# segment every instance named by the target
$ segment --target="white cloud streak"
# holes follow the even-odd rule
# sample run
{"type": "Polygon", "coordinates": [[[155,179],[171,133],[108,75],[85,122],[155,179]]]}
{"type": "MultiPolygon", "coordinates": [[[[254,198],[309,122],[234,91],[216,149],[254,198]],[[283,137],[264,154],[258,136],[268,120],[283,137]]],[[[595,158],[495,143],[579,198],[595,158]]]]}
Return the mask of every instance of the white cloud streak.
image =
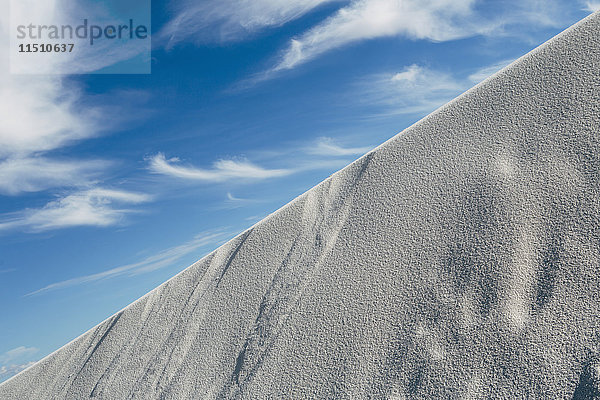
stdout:
{"type": "MultiPolygon", "coordinates": [[[[92,160],[74,161],[53,159],[49,154],[53,151],[96,136],[106,127],[106,116],[101,107],[84,106],[83,96],[79,88],[59,75],[18,75],[9,73],[8,40],[0,41],[0,153],[0,195],[17,195],[27,192],[36,192],[56,188],[75,188],[74,192],[50,202],[40,209],[27,209],[10,214],[0,215],[0,232],[15,229],[23,229],[34,232],[78,226],[95,226],[104,227],[120,223],[132,210],[120,207],[124,204],[139,204],[150,200],[149,196],[124,191],[108,190],[100,188],[89,189],[95,185],[94,181],[111,164],[104,161],[92,160]]],[[[28,0],[17,9],[12,8],[12,17],[18,20],[42,20],[45,15],[60,15],[69,13],[60,7],[63,3],[53,0],[33,4],[28,0]]],[[[0,33],[9,38],[10,22],[8,13],[0,13],[0,33]]],[[[59,60],[48,56],[48,68],[55,68],[54,73],[61,73],[59,60]]],[[[8,0],[0,0],[0,4],[4,10],[8,10],[8,0]]]]}
{"type": "Polygon", "coordinates": [[[105,227],[121,223],[126,215],[133,213],[135,210],[116,207],[122,204],[130,204],[135,205],[150,201],[151,197],[144,194],[108,189],[96,188],[89,190],[77,192],[49,203],[45,207],[38,209],[28,209],[18,213],[14,213],[0,222],[0,231],[19,228],[25,228],[35,232],[79,226],[88,226],[105,227]]]}
{"type": "Polygon", "coordinates": [[[591,12],[595,12],[599,10],[600,10],[600,2],[598,1],[586,1],[585,4],[585,10],[591,12]]]}
{"type": "Polygon", "coordinates": [[[40,351],[37,348],[21,346],[0,354],[0,383],[8,379],[34,364],[31,358],[40,351]]]}
{"type": "Polygon", "coordinates": [[[16,271],[16,269],[12,268],[10,269],[6,269],[0,270],[0,275],[3,274],[11,273],[12,272],[16,271]]]}
{"type": "Polygon", "coordinates": [[[349,97],[357,99],[366,107],[374,107],[377,111],[373,116],[377,117],[403,114],[426,115],[445,104],[476,84],[493,75],[514,62],[514,58],[498,61],[490,65],[483,66],[465,77],[458,77],[450,73],[429,68],[415,64],[406,66],[397,72],[374,74],[358,81],[349,97]]]}
{"type": "MultiPolygon", "coordinates": [[[[22,157],[35,153],[53,150],[80,140],[95,136],[99,132],[101,111],[93,107],[83,108],[78,105],[82,96],[78,88],[56,75],[18,75],[9,73],[9,50],[10,24],[9,13],[3,12],[0,16],[0,33],[7,39],[0,42],[0,121],[0,158],[13,157],[22,157]]],[[[24,20],[29,21],[39,20],[48,15],[62,15],[57,0],[31,3],[19,3],[20,7],[11,9],[12,18],[16,21],[24,20]]],[[[60,73],[58,62],[62,56],[52,54],[44,56],[44,65],[51,69],[57,67],[51,72],[60,73]]],[[[0,0],[3,11],[9,9],[9,0],[0,0]]]]}
{"type": "Polygon", "coordinates": [[[35,364],[34,361],[22,364],[16,364],[6,365],[0,366],[0,383],[8,379],[35,364]]]}
{"type": "Polygon", "coordinates": [[[201,43],[212,42],[228,42],[244,40],[249,35],[269,27],[277,27],[300,17],[323,4],[341,0],[207,0],[205,1],[185,1],[177,8],[176,17],[167,24],[158,35],[158,41],[166,42],[168,47],[185,40],[189,40],[201,43]]]}
{"type": "MultiPolygon", "coordinates": [[[[271,158],[275,156],[279,159],[285,158],[288,164],[293,164],[293,168],[266,169],[247,160],[217,160],[210,169],[206,169],[181,165],[180,159],[176,157],[167,159],[162,152],[148,158],[148,169],[153,173],[173,177],[184,180],[212,183],[217,183],[229,181],[245,182],[278,178],[313,170],[338,169],[346,165],[351,161],[348,156],[357,156],[365,154],[373,148],[369,146],[361,147],[344,147],[336,143],[335,139],[322,136],[308,146],[289,149],[282,151],[271,151],[266,153],[271,158]]],[[[251,201],[236,198],[229,192],[226,199],[230,203],[237,203],[251,201]]]]}
{"type": "Polygon", "coordinates": [[[379,114],[387,115],[400,114],[427,114],[449,101],[468,88],[470,84],[457,79],[447,73],[431,69],[413,64],[396,73],[377,74],[366,78],[358,83],[358,98],[368,106],[376,106],[379,114]]]}
{"type": "MultiPolygon", "coordinates": [[[[291,40],[288,45],[280,54],[273,67],[247,81],[249,85],[272,78],[284,71],[293,69],[326,53],[361,41],[395,37],[413,40],[427,40],[435,42],[441,42],[476,36],[517,36],[524,40],[530,41],[529,32],[546,27],[560,28],[572,21],[573,6],[559,0],[509,0],[503,3],[487,2],[484,7],[474,7],[485,2],[475,0],[354,0],[330,17],[291,40]]],[[[590,11],[595,10],[599,3],[588,1],[585,6],[590,11]]]]}
{"type": "Polygon", "coordinates": [[[39,192],[50,188],[61,187],[81,186],[86,185],[105,168],[111,164],[103,161],[61,161],[40,157],[23,158],[0,160],[0,194],[11,195],[17,195],[26,192],[39,192]]]}
{"type": "Polygon", "coordinates": [[[221,160],[215,162],[212,169],[203,169],[178,165],[179,159],[176,158],[166,159],[164,154],[160,153],[150,159],[150,163],[149,168],[151,172],[183,179],[211,182],[221,182],[234,179],[249,179],[256,180],[286,176],[292,174],[294,170],[286,169],[266,169],[255,165],[247,161],[221,160]]]}
{"type": "Polygon", "coordinates": [[[343,147],[337,144],[334,139],[327,137],[320,137],[315,143],[315,145],[307,149],[307,153],[315,155],[333,157],[347,156],[360,155],[364,154],[373,149],[373,147],[343,147]]]}
{"type": "MultiPolygon", "coordinates": [[[[94,137],[113,125],[107,122],[106,107],[83,105],[84,96],[80,87],[63,76],[67,72],[72,74],[76,60],[64,60],[69,54],[47,53],[39,54],[40,62],[23,61],[18,57],[9,58],[9,54],[13,54],[9,49],[9,39],[15,33],[11,31],[11,19],[15,24],[26,21],[46,21],[49,17],[72,25],[81,24],[81,20],[71,20],[72,9],[82,5],[58,0],[48,0],[41,2],[34,0],[22,0],[18,1],[0,0],[0,5],[3,10],[11,10],[0,14],[0,34],[7,39],[0,42],[0,118],[3,122],[0,126],[0,160],[4,158],[23,158],[33,154],[52,151],[79,141],[94,137]],[[44,74],[22,75],[9,73],[9,66],[18,67],[20,62],[33,66],[34,70],[44,74]],[[42,67],[46,69],[38,71],[42,67]]],[[[82,57],[87,65],[82,65],[78,72],[89,72],[110,65],[123,59],[123,55],[116,51],[104,51],[96,45],[93,50],[94,55],[82,57]]],[[[76,15],[102,15],[101,11],[78,10],[76,15]]]]}
{"type": "Polygon", "coordinates": [[[126,275],[131,276],[147,273],[171,266],[175,262],[179,260],[183,257],[205,246],[213,246],[222,242],[230,236],[229,232],[221,231],[215,231],[211,232],[207,232],[197,235],[190,241],[181,245],[167,249],[136,263],[124,265],[101,272],[54,283],[28,294],[25,296],[39,295],[47,292],[76,286],[126,275]]]}
{"type": "Polygon", "coordinates": [[[0,355],[0,364],[6,364],[21,361],[35,354],[40,350],[36,349],[38,348],[21,346],[16,348],[15,348],[4,353],[0,355]]]}
{"type": "Polygon", "coordinates": [[[371,75],[359,81],[353,97],[359,99],[367,107],[376,107],[377,111],[376,116],[384,116],[406,114],[426,115],[454,98],[471,87],[503,69],[515,60],[502,60],[490,65],[482,67],[464,78],[459,78],[449,73],[414,64],[406,67],[397,72],[384,73],[371,75]]]}
{"type": "Polygon", "coordinates": [[[473,83],[478,83],[484,80],[490,76],[494,74],[510,64],[516,60],[513,59],[509,60],[503,60],[491,65],[484,67],[473,73],[467,78],[473,83]]]}
{"type": "MultiPolygon", "coordinates": [[[[61,76],[62,55],[50,54],[43,55],[44,64],[53,75],[18,75],[9,73],[9,40],[2,40],[0,44],[0,142],[0,195],[17,195],[27,192],[36,192],[56,188],[80,188],[93,186],[95,180],[111,163],[95,160],[73,161],[52,159],[51,152],[96,136],[109,126],[104,107],[85,106],[84,97],[79,87],[61,76]]],[[[112,209],[108,203],[123,199],[101,189],[75,192],[38,210],[28,210],[13,214],[9,221],[0,221],[0,230],[18,227],[40,230],[79,225],[89,225],[104,226],[112,224],[124,214],[123,210],[112,209]]],[[[70,12],[66,7],[70,5],[58,0],[40,2],[32,0],[16,2],[9,9],[9,0],[0,0],[2,10],[12,10],[0,14],[0,32],[6,39],[10,37],[10,16],[15,21],[43,21],[45,17],[67,18],[70,12]]],[[[103,63],[111,58],[104,56],[103,63]]]]}
{"type": "Polygon", "coordinates": [[[232,193],[228,192],[227,195],[227,200],[230,202],[247,202],[251,200],[239,198],[235,197],[232,193]]]}
{"type": "Polygon", "coordinates": [[[254,204],[262,202],[263,200],[250,199],[237,197],[233,194],[227,191],[226,198],[222,204],[214,207],[214,209],[219,210],[235,209],[243,207],[250,204],[254,204]]]}
{"type": "Polygon", "coordinates": [[[15,156],[24,156],[34,153],[53,150],[76,141],[92,137],[98,132],[99,111],[94,109],[81,109],[75,105],[79,100],[78,90],[73,87],[67,87],[60,78],[49,76],[31,76],[9,75],[0,73],[0,118],[3,122],[0,128],[0,157],[15,156]]]}
{"type": "MultiPolygon", "coordinates": [[[[549,27],[563,27],[573,17],[573,6],[567,2],[559,0],[510,0],[501,3],[489,1],[471,0],[243,0],[209,0],[202,2],[186,0],[176,10],[176,17],[165,26],[159,36],[170,45],[189,40],[197,43],[238,41],[246,39],[256,32],[267,27],[278,27],[301,16],[324,3],[337,3],[341,6],[332,15],[291,40],[272,68],[247,80],[244,84],[253,84],[274,77],[280,72],[292,69],[330,51],[361,41],[393,37],[440,42],[481,35],[491,36],[516,35],[528,40],[527,33],[533,29],[549,27]]],[[[579,4],[590,12],[598,10],[600,3],[595,0],[580,0],[579,4]]]]}
{"type": "Polygon", "coordinates": [[[334,15],[297,38],[292,39],[288,47],[283,53],[280,61],[270,72],[292,69],[328,51],[359,41],[385,37],[402,36],[413,39],[426,39],[436,41],[445,41],[473,35],[481,32],[486,28],[471,21],[473,0],[358,0],[341,9],[334,15]]]}

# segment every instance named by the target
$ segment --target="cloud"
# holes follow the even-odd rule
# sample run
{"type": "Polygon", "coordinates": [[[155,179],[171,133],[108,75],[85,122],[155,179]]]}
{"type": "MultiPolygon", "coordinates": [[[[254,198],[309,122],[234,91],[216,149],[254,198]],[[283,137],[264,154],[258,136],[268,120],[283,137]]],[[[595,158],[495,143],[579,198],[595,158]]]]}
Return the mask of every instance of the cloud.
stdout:
{"type": "Polygon", "coordinates": [[[473,23],[471,19],[474,0],[358,0],[341,9],[334,15],[297,38],[293,39],[283,53],[279,62],[270,72],[292,69],[328,51],[356,42],[376,38],[401,36],[413,39],[426,39],[434,41],[446,41],[473,35],[482,32],[486,29],[483,25],[473,23]]]}
{"type": "MultiPolygon", "coordinates": [[[[101,132],[114,126],[106,107],[90,105],[79,86],[68,78],[60,75],[63,71],[61,64],[65,54],[43,54],[43,62],[54,75],[21,75],[9,73],[10,61],[9,40],[0,41],[0,143],[0,195],[17,195],[26,192],[36,192],[55,188],[78,187],[89,187],[111,163],[95,160],[66,161],[53,159],[50,153],[81,141],[98,136],[101,132]]],[[[110,213],[108,206],[93,205],[101,190],[76,193],[54,202],[39,210],[29,210],[13,215],[10,221],[0,221],[0,230],[15,227],[28,227],[36,230],[81,224],[104,224],[118,217],[119,211],[110,213]],[[53,215],[57,218],[56,223],[49,220],[53,215]]],[[[70,11],[67,3],[54,0],[39,2],[32,0],[26,0],[12,3],[11,12],[0,13],[0,33],[6,38],[10,37],[10,17],[15,21],[43,21],[45,16],[52,15],[58,18],[68,18],[70,11]]],[[[9,10],[9,0],[0,0],[0,6],[5,10],[9,10]]],[[[112,55],[103,57],[106,63],[112,55]]]]}
{"type": "Polygon", "coordinates": [[[505,59],[480,68],[464,78],[457,77],[449,73],[414,64],[405,67],[399,71],[371,75],[359,81],[357,85],[357,93],[354,97],[360,99],[367,107],[374,106],[377,110],[377,116],[385,116],[403,114],[411,114],[426,115],[453,99],[471,87],[506,67],[516,60],[513,59],[505,59]]]}
{"type": "Polygon", "coordinates": [[[243,202],[248,200],[244,199],[238,198],[233,195],[229,192],[227,194],[227,198],[229,201],[236,202],[243,202]]]}
{"type": "Polygon", "coordinates": [[[448,73],[413,64],[397,72],[372,75],[358,82],[358,90],[360,94],[356,96],[367,106],[372,106],[376,107],[378,115],[384,110],[383,115],[404,114],[427,114],[449,101],[468,88],[470,84],[457,79],[448,73]]]}
{"type": "Polygon", "coordinates": [[[600,2],[598,1],[586,1],[585,4],[585,10],[591,12],[595,12],[599,10],[600,10],[600,2]]]}
{"type": "MultiPolygon", "coordinates": [[[[22,157],[34,153],[50,151],[96,135],[100,132],[102,111],[98,108],[81,106],[81,92],[77,86],[58,75],[18,75],[9,73],[9,40],[2,40],[0,44],[0,121],[0,159],[8,157],[22,157]]],[[[27,20],[27,21],[42,20],[45,15],[63,15],[57,0],[40,2],[28,0],[24,2],[13,2],[12,6],[21,5],[10,9],[14,21],[27,20]]],[[[55,74],[62,73],[57,63],[64,57],[57,54],[43,54],[43,65],[47,65],[50,71],[55,74]]],[[[5,12],[0,15],[0,33],[6,38],[11,37],[9,13],[5,12]]],[[[3,10],[9,10],[9,0],[0,0],[3,10]]],[[[16,58],[11,63],[18,63],[16,58]]]]}
{"type": "MultiPolygon", "coordinates": [[[[266,169],[246,160],[217,160],[210,169],[205,169],[189,166],[180,165],[180,159],[176,157],[167,159],[163,153],[148,158],[148,168],[152,173],[169,176],[185,180],[202,182],[217,183],[229,181],[256,181],[283,177],[314,170],[336,170],[345,166],[351,161],[348,156],[361,155],[371,150],[373,147],[343,147],[337,144],[333,138],[323,137],[308,146],[291,146],[285,149],[262,152],[262,156],[268,158],[285,159],[288,165],[292,164],[293,168],[266,169]]],[[[242,202],[249,202],[255,200],[239,199],[228,193],[227,206],[237,205],[242,202]]]]}
{"type": "Polygon", "coordinates": [[[255,215],[253,216],[251,216],[244,219],[247,221],[259,221],[266,217],[266,215],[255,215]]]}
{"type": "Polygon", "coordinates": [[[77,192],[49,203],[44,207],[39,209],[28,209],[14,214],[0,223],[0,231],[17,228],[27,228],[35,232],[79,226],[91,226],[104,227],[119,224],[127,214],[134,212],[134,210],[115,207],[120,204],[138,204],[150,201],[151,197],[145,194],[136,193],[124,191],[96,188],[88,190],[77,192]]]}
{"type": "Polygon", "coordinates": [[[0,118],[3,122],[0,128],[0,157],[15,156],[22,156],[38,152],[53,150],[76,141],[92,137],[98,132],[99,111],[95,109],[86,109],[76,106],[80,98],[77,89],[66,84],[60,78],[49,76],[37,76],[27,77],[20,75],[8,75],[0,73],[0,118]]]}
{"type": "Polygon", "coordinates": [[[415,82],[422,72],[422,68],[417,65],[413,64],[412,66],[406,67],[404,71],[396,73],[391,79],[394,82],[403,82],[401,81],[410,82],[415,82]]]}
{"type": "MultiPolygon", "coordinates": [[[[102,68],[131,57],[131,49],[126,48],[122,49],[116,48],[104,49],[102,42],[92,47],[84,46],[90,54],[85,54],[73,60],[70,53],[31,53],[27,55],[40,57],[39,62],[34,62],[30,59],[15,56],[16,52],[10,50],[10,38],[15,34],[11,29],[11,21],[16,24],[27,21],[50,22],[57,24],[81,25],[83,16],[93,16],[96,23],[100,23],[100,19],[110,15],[105,6],[95,2],[67,2],[59,0],[22,0],[16,1],[0,0],[0,7],[7,12],[0,13],[0,33],[6,40],[0,41],[0,118],[3,122],[0,126],[0,159],[10,157],[23,157],[30,154],[51,151],[97,135],[107,129],[107,123],[113,119],[107,118],[106,107],[92,106],[84,102],[84,96],[80,86],[64,75],[74,73],[86,73],[102,68]],[[10,74],[9,66],[20,73],[27,72],[26,67],[32,67],[34,74],[29,75],[10,74]]],[[[104,42],[112,46],[117,42],[104,42]]]]}
{"type": "Polygon", "coordinates": [[[243,198],[237,197],[233,194],[231,192],[227,192],[226,197],[222,204],[216,206],[212,209],[219,210],[228,210],[240,208],[250,204],[255,204],[264,201],[264,199],[262,200],[243,198]]]}
{"type": "Polygon", "coordinates": [[[215,162],[212,169],[203,169],[192,167],[188,167],[177,165],[179,159],[173,158],[166,160],[164,154],[160,153],[150,159],[149,170],[154,173],[171,176],[183,179],[211,182],[220,182],[235,179],[263,179],[280,177],[292,174],[295,171],[287,169],[266,169],[255,165],[247,161],[221,160],[215,162]]]}
{"type": "Polygon", "coordinates": [[[5,366],[0,366],[0,383],[8,379],[35,364],[34,361],[22,364],[16,364],[5,366]]]}
{"type": "Polygon", "coordinates": [[[176,17],[166,24],[157,36],[158,41],[166,42],[168,47],[185,40],[190,39],[196,42],[228,42],[244,40],[248,35],[269,27],[277,27],[298,18],[323,4],[341,0],[208,0],[199,2],[189,0],[181,2],[177,8],[176,17]]]}
{"type": "Polygon", "coordinates": [[[473,73],[467,78],[473,83],[478,83],[484,80],[490,76],[494,74],[510,64],[516,60],[511,59],[509,60],[503,60],[491,65],[484,67],[473,73]]]}
{"type": "Polygon", "coordinates": [[[0,383],[8,379],[34,364],[35,362],[31,361],[31,357],[39,352],[38,348],[21,346],[0,354],[0,383]]]}
{"type": "MultiPolygon", "coordinates": [[[[9,67],[19,66],[19,60],[9,48],[9,39],[0,41],[0,139],[0,195],[17,195],[27,192],[36,192],[55,188],[80,187],[90,187],[111,163],[97,160],[53,160],[53,152],[97,136],[109,129],[115,128],[126,121],[114,114],[123,114],[121,109],[115,113],[114,97],[107,101],[107,95],[86,96],[78,83],[63,74],[72,71],[76,60],[68,59],[68,54],[45,53],[38,56],[43,58],[40,63],[25,62],[26,65],[45,66],[47,74],[36,74],[28,75],[10,74],[9,67]]],[[[12,37],[10,22],[26,21],[43,22],[51,15],[54,22],[82,23],[76,16],[89,15],[99,18],[108,17],[104,6],[87,1],[74,3],[57,0],[38,1],[34,0],[22,0],[9,4],[10,0],[0,0],[0,7],[11,12],[0,13],[0,33],[6,38],[12,37]]],[[[94,46],[95,55],[82,57],[89,66],[82,65],[78,72],[84,72],[109,65],[122,59],[120,50],[104,51],[98,46],[94,46]],[[94,68],[87,68],[94,63],[94,68]]],[[[6,228],[7,224],[0,222],[0,229],[6,228]]]]}
{"type": "MultiPolygon", "coordinates": [[[[362,41],[395,37],[413,40],[427,40],[435,42],[442,42],[482,35],[490,37],[515,36],[531,43],[530,33],[538,29],[550,27],[559,28],[573,22],[574,8],[563,1],[555,0],[510,0],[500,3],[471,0],[354,0],[325,20],[292,39],[279,55],[273,67],[245,81],[248,86],[278,76],[281,72],[293,69],[326,53],[362,41]]],[[[595,9],[599,3],[587,1],[587,9],[595,9]]]]}
{"type": "MultiPolygon", "coordinates": [[[[188,40],[198,43],[216,42],[223,43],[247,39],[254,33],[267,27],[277,27],[295,19],[326,3],[336,3],[340,5],[332,15],[291,40],[279,55],[273,67],[242,82],[239,87],[243,88],[271,78],[283,71],[292,69],[328,52],[357,42],[381,38],[399,37],[415,40],[425,40],[440,42],[482,35],[495,37],[503,35],[519,36],[524,40],[533,40],[527,35],[533,30],[550,27],[563,27],[572,20],[574,13],[572,6],[561,0],[508,0],[504,2],[483,2],[476,0],[266,0],[209,0],[202,2],[187,0],[176,7],[176,17],[167,24],[158,35],[159,41],[168,42],[167,47],[188,40]]],[[[580,1],[589,11],[598,10],[599,1],[580,1]]]]}
{"type": "Polygon", "coordinates": [[[256,200],[253,200],[245,198],[241,198],[237,197],[230,192],[227,192],[226,197],[226,203],[231,207],[229,208],[234,207],[234,208],[248,203],[257,202],[256,200]]]}
{"type": "Polygon", "coordinates": [[[413,114],[426,115],[453,99],[473,86],[498,72],[513,63],[516,59],[504,59],[479,68],[465,77],[461,77],[445,72],[414,64],[404,67],[397,72],[389,72],[370,75],[358,81],[350,98],[357,98],[365,107],[373,107],[377,110],[374,116],[384,116],[406,114],[413,114]]]}
{"type": "Polygon", "coordinates": [[[348,148],[340,146],[335,143],[334,139],[327,137],[321,137],[316,141],[315,145],[307,149],[307,152],[310,154],[324,156],[336,157],[343,156],[360,155],[364,154],[373,149],[372,147],[353,147],[348,148]]]}
{"type": "Polygon", "coordinates": [[[18,362],[23,360],[35,354],[40,350],[36,349],[38,348],[21,346],[16,348],[15,348],[4,353],[0,355],[0,364],[6,364],[14,362],[18,362]]]}
{"type": "Polygon", "coordinates": [[[11,273],[12,272],[16,271],[16,269],[12,268],[8,269],[4,269],[0,270],[0,275],[3,274],[11,273]]]}
{"type": "Polygon", "coordinates": [[[0,194],[11,195],[17,195],[26,192],[36,192],[45,190],[50,188],[86,185],[105,168],[110,164],[108,162],[100,161],[59,161],[41,157],[30,157],[28,158],[21,158],[0,160],[0,194]]]}
{"type": "Polygon", "coordinates": [[[125,265],[107,270],[99,273],[83,276],[51,284],[33,292],[27,294],[26,296],[36,295],[59,289],[63,289],[75,286],[125,275],[132,276],[151,272],[171,265],[183,257],[205,246],[213,246],[222,242],[230,236],[229,232],[221,231],[212,231],[196,235],[193,239],[181,245],[164,250],[139,262],[125,265]]]}

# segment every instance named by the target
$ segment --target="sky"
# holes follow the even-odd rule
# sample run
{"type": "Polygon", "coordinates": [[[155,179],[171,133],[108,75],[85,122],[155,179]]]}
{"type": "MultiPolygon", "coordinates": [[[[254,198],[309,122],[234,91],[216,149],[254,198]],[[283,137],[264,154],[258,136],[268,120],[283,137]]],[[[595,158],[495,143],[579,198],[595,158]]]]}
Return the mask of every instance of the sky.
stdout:
{"type": "MultiPolygon", "coordinates": [[[[0,13],[0,297],[0,382],[63,346],[356,159],[600,7],[600,2],[567,0],[156,0],[152,1],[152,37],[151,74],[93,74],[136,54],[98,54],[82,67],[49,62],[52,72],[44,75],[10,74],[8,53],[10,24],[6,12],[0,13]]],[[[32,13],[68,13],[63,0],[46,0],[31,7],[32,13]]],[[[8,10],[9,0],[0,0],[3,9],[8,10]]]]}

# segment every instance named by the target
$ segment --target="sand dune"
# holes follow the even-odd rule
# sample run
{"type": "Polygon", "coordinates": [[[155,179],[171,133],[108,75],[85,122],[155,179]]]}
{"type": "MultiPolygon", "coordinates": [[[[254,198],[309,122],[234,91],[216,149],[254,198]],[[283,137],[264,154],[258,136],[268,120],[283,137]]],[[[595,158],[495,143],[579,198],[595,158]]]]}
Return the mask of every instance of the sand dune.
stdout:
{"type": "Polygon", "coordinates": [[[336,174],[113,317],[0,386],[0,399],[218,399],[600,399],[600,14],[595,14],[564,32],[336,174]]]}

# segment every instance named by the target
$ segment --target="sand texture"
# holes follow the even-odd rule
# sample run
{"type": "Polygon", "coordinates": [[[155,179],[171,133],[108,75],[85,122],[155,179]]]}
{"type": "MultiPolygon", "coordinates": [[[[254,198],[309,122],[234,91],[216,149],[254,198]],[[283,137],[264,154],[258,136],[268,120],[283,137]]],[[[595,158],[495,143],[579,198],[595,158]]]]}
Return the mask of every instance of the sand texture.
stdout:
{"type": "Polygon", "coordinates": [[[336,174],[141,299],[1,386],[0,399],[390,399],[600,399],[600,17],[595,13],[336,174]]]}

